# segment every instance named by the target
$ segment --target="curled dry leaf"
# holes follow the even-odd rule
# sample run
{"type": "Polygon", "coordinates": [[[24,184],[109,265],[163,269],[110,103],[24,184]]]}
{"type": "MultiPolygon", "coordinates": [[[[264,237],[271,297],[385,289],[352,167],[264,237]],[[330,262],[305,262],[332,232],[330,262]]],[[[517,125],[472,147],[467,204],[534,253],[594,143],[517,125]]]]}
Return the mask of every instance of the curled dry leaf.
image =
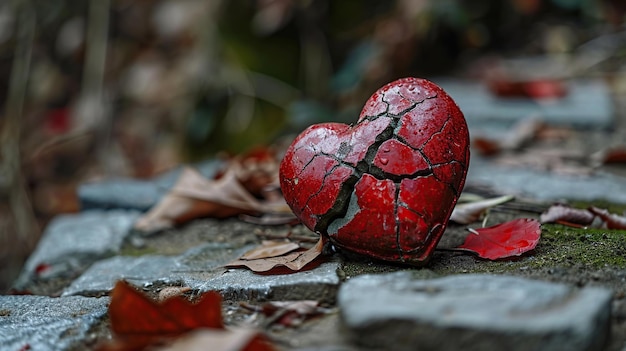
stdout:
{"type": "Polygon", "coordinates": [[[595,207],[589,207],[589,211],[594,214],[601,218],[605,223],[607,228],[610,229],[626,230],[626,217],[615,214],[610,213],[608,210],[595,207]]]}
{"type": "Polygon", "coordinates": [[[540,215],[540,223],[556,223],[573,226],[588,226],[593,222],[595,215],[591,212],[589,210],[573,208],[569,206],[561,204],[556,204],[551,206],[548,210],[540,215]]]}
{"type": "Polygon", "coordinates": [[[475,253],[482,258],[493,260],[514,256],[518,256],[535,248],[540,238],[541,232],[541,227],[538,220],[526,218],[521,218],[489,227],[472,230],[470,234],[466,237],[465,242],[456,249],[471,251],[475,253]]]}
{"type": "Polygon", "coordinates": [[[316,245],[309,249],[304,251],[298,251],[279,256],[254,259],[247,259],[241,258],[224,265],[228,268],[246,267],[253,271],[258,273],[275,274],[281,274],[285,272],[284,268],[288,269],[288,272],[295,272],[300,271],[308,267],[321,255],[324,246],[327,240],[324,236],[321,235],[316,245]]]}
{"type": "Polygon", "coordinates": [[[164,288],[160,290],[158,295],[157,300],[161,302],[174,297],[176,296],[180,296],[187,292],[191,291],[191,288],[189,287],[173,286],[169,286],[164,288]]]}
{"type": "Polygon", "coordinates": [[[240,259],[247,260],[251,260],[260,259],[279,256],[283,255],[300,248],[298,244],[292,242],[286,241],[276,241],[264,240],[261,245],[243,254],[240,259]]]}
{"type": "MultiPolygon", "coordinates": [[[[243,214],[272,213],[283,213],[290,211],[282,198],[275,198],[270,201],[259,200],[246,189],[239,180],[238,174],[242,172],[239,164],[233,164],[216,180],[205,179],[197,170],[190,168],[184,169],[175,185],[156,206],[151,209],[136,222],[135,229],[147,232],[153,232],[174,226],[199,217],[206,217],[223,218],[243,214]]],[[[255,187],[259,185],[255,183],[255,187]]]]}
{"type": "Polygon", "coordinates": [[[509,195],[499,197],[475,201],[461,204],[457,204],[453,210],[450,221],[460,224],[469,224],[479,220],[485,213],[488,209],[513,200],[515,196],[509,195]]]}
{"type": "Polygon", "coordinates": [[[288,327],[298,326],[308,319],[322,314],[329,313],[329,309],[320,306],[318,301],[312,300],[303,300],[299,301],[273,301],[265,303],[259,306],[246,303],[241,303],[242,307],[256,312],[260,312],[269,318],[267,325],[278,324],[288,327]]]}

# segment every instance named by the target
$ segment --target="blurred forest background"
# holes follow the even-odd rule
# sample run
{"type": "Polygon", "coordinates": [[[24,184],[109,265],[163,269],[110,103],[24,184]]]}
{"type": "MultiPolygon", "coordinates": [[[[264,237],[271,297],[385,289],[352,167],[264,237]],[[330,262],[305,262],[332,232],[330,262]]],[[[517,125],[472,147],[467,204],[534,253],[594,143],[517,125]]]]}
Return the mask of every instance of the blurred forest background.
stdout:
{"type": "Polygon", "coordinates": [[[367,97],[383,84],[402,76],[448,76],[483,80],[498,73],[499,62],[505,58],[540,55],[569,57],[596,51],[602,54],[584,74],[602,75],[623,90],[626,61],[625,2],[618,0],[494,0],[474,1],[452,0],[337,1],[325,0],[162,0],[158,1],[106,0],[9,0],[0,5],[0,267],[19,266],[35,244],[42,228],[55,214],[79,211],[75,189],[81,182],[115,176],[147,178],[182,163],[206,159],[222,152],[237,154],[256,146],[271,144],[314,123],[325,121],[354,121],[367,97]]]}

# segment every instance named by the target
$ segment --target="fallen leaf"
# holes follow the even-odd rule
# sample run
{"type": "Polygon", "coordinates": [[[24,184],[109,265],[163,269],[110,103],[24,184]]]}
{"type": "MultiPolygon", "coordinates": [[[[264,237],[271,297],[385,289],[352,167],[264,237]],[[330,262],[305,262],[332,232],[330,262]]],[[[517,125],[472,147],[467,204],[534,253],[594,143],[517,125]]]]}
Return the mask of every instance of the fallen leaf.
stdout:
{"type": "Polygon", "coordinates": [[[215,351],[270,351],[275,350],[264,336],[257,331],[250,329],[237,328],[224,331],[212,329],[201,329],[188,333],[177,339],[168,345],[161,348],[157,348],[158,351],[204,351],[208,350],[215,351]]]}
{"type": "Polygon", "coordinates": [[[273,349],[262,334],[251,330],[226,329],[223,324],[221,312],[221,297],[218,292],[211,291],[203,293],[195,304],[177,295],[160,302],[151,299],[124,281],[118,281],[112,292],[108,313],[114,338],[113,342],[103,345],[100,350],[110,351],[114,350],[120,351],[152,349],[162,346],[161,350],[204,350],[209,349],[217,351],[268,351],[273,349]]]}
{"type": "Polygon", "coordinates": [[[541,232],[541,226],[538,220],[526,218],[521,218],[489,227],[472,230],[470,234],[466,237],[465,242],[456,249],[471,251],[475,253],[482,258],[493,260],[514,256],[518,256],[526,252],[535,248],[540,238],[541,232]]]}
{"type": "Polygon", "coordinates": [[[506,195],[495,198],[485,199],[456,205],[449,220],[459,224],[469,224],[479,220],[488,209],[513,200],[514,196],[510,195],[506,195]]]}
{"type": "Polygon", "coordinates": [[[598,166],[610,164],[626,164],[626,146],[622,145],[603,149],[591,155],[590,158],[591,161],[594,166],[598,166]]]}
{"type": "Polygon", "coordinates": [[[240,259],[247,260],[251,260],[260,259],[279,256],[283,255],[300,248],[298,244],[292,242],[286,241],[276,241],[264,240],[261,245],[253,249],[248,251],[241,256],[240,259]]]}
{"type": "Polygon", "coordinates": [[[329,313],[330,310],[319,305],[319,301],[311,300],[302,300],[300,301],[273,301],[267,302],[261,305],[253,305],[243,302],[239,305],[242,307],[253,311],[262,313],[269,318],[266,325],[279,324],[288,327],[294,327],[299,325],[311,318],[322,314],[329,313]]]}
{"type": "Polygon", "coordinates": [[[224,329],[221,313],[221,297],[218,292],[211,291],[204,293],[197,303],[193,304],[180,296],[176,296],[159,303],[152,300],[124,281],[117,281],[111,295],[111,300],[108,311],[112,330],[115,338],[124,345],[129,345],[143,347],[167,338],[175,337],[194,329],[201,328],[211,328],[224,329]]]}
{"type": "Polygon", "coordinates": [[[164,301],[173,297],[182,295],[187,292],[191,291],[191,287],[174,286],[170,286],[164,288],[160,290],[157,299],[159,301],[164,301]]]}
{"type": "Polygon", "coordinates": [[[605,222],[607,229],[611,229],[626,230],[626,217],[611,213],[608,210],[595,207],[589,207],[589,211],[599,217],[605,222]]]}
{"type": "Polygon", "coordinates": [[[561,204],[556,204],[551,206],[548,210],[540,215],[540,223],[556,223],[573,226],[588,226],[593,222],[595,215],[588,210],[573,208],[569,206],[561,204]]]}
{"type": "Polygon", "coordinates": [[[285,268],[292,272],[300,271],[312,264],[314,260],[320,256],[327,240],[325,236],[321,236],[315,246],[307,250],[293,252],[280,256],[255,259],[249,260],[241,258],[233,261],[225,265],[226,268],[246,267],[253,271],[258,273],[275,274],[283,274],[285,268]]]}
{"type": "Polygon", "coordinates": [[[238,176],[240,166],[232,165],[218,180],[210,180],[205,178],[197,171],[188,167],[184,169],[175,185],[158,204],[136,221],[134,228],[146,232],[154,232],[201,217],[225,218],[241,214],[247,214],[281,212],[287,212],[288,208],[284,200],[261,201],[252,195],[240,182],[238,176]]]}

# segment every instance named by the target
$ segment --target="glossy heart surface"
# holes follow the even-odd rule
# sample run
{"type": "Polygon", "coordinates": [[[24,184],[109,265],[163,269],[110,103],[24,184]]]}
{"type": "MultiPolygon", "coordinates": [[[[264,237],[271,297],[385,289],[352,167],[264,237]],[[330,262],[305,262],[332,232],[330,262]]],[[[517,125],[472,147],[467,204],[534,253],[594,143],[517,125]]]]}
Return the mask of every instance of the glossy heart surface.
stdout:
{"type": "Polygon", "coordinates": [[[416,78],[403,78],[386,85],[374,93],[367,101],[356,124],[324,123],[311,126],[301,133],[288,148],[280,166],[280,182],[284,197],[296,216],[310,229],[328,237],[338,247],[378,259],[419,265],[427,262],[442,235],[465,182],[469,161],[469,134],[463,114],[449,95],[439,87],[428,80],[416,78]]]}

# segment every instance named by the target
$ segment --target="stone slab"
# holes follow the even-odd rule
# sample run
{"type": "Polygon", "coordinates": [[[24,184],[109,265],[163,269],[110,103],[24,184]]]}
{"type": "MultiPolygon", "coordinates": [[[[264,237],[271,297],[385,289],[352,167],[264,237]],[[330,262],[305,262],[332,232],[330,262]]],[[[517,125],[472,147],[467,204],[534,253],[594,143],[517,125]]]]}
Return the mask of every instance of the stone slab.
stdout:
{"type": "Polygon", "coordinates": [[[107,313],[109,298],[88,298],[76,296],[72,297],[55,298],[40,296],[0,296],[0,349],[5,350],[66,350],[88,339],[88,333],[91,328],[104,319],[107,313]]]}
{"type": "Polygon", "coordinates": [[[544,101],[525,98],[507,98],[499,97],[491,93],[486,84],[478,81],[472,81],[441,79],[432,79],[439,85],[452,97],[462,110],[467,120],[471,132],[484,132],[492,135],[494,128],[505,129],[522,119],[532,116],[538,117],[550,124],[571,126],[579,128],[588,128],[597,130],[608,129],[612,125],[614,117],[614,109],[610,92],[606,83],[601,80],[572,80],[566,83],[569,93],[564,97],[560,99],[544,101]]]}
{"type": "Polygon", "coordinates": [[[30,279],[35,275],[39,278],[53,277],[57,274],[71,274],[75,272],[79,272],[98,259],[117,253],[121,247],[134,222],[139,217],[139,212],[122,210],[106,211],[95,210],[75,214],[58,216],[47,227],[37,247],[25,264],[17,285],[30,279]]]}
{"type": "MultiPolygon", "coordinates": [[[[140,211],[146,211],[156,204],[161,198],[176,182],[182,170],[182,166],[149,180],[144,180],[125,178],[118,178],[89,183],[81,184],[78,189],[78,196],[81,204],[81,208],[85,210],[92,209],[132,209],[140,211]]],[[[223,164],[221,160],[211,160],[193,165],[198,171],[206,177],[212,178],[223,164]]]]}
{"type": "Polygon", "coordinates": [[[219,291],[226,300],[291,300],[312,299],[333,302],[340,282],[337,272],[340,264],[335,261],[327,262],[311,270],[291,274],[271,275],[256,274],[246,269],[226,269],[222,266],[238,257],[254,246],[247,246],[239,248],[232,248],[224,244],[208,244],[201,247],[192,249],[181,255],[176,257],[149,255],[138,257],[127,257],[119,256],[97,262],[63,291],[63,296],[79,295],[92,296],[100,296],[110,292],[118,280],[124,279],[137,286],[166,285],[185,285],[201,292],[212,290],[219,291]]]}
{"type": "Polygon", "coordinates": [[[397,272],[392,274],[359,276],[344,283],[339,292],[338,301],[343,321],[357,343],[371,347],[398,350],[569,350],[601,350],[608,337],[610,325],[611,291],[599,288],[587,288],[577,289],[570,286],[507,276],[469,274],[426,280],[415,279],[411,272],[397,272]]]}
{"type": "Polygon", "coordinates": [[[485,185],[499,193],[526,196],[538,200],[556,201],[561,200],[580,200],[584,201],[605,200],[614,203],[626,204],[626,178],[606,172],[598,171],[591,176],[559,175],[526,168],[501,166],[477,156],[472,158],[466,181],[468,185],[485,185]]]}

